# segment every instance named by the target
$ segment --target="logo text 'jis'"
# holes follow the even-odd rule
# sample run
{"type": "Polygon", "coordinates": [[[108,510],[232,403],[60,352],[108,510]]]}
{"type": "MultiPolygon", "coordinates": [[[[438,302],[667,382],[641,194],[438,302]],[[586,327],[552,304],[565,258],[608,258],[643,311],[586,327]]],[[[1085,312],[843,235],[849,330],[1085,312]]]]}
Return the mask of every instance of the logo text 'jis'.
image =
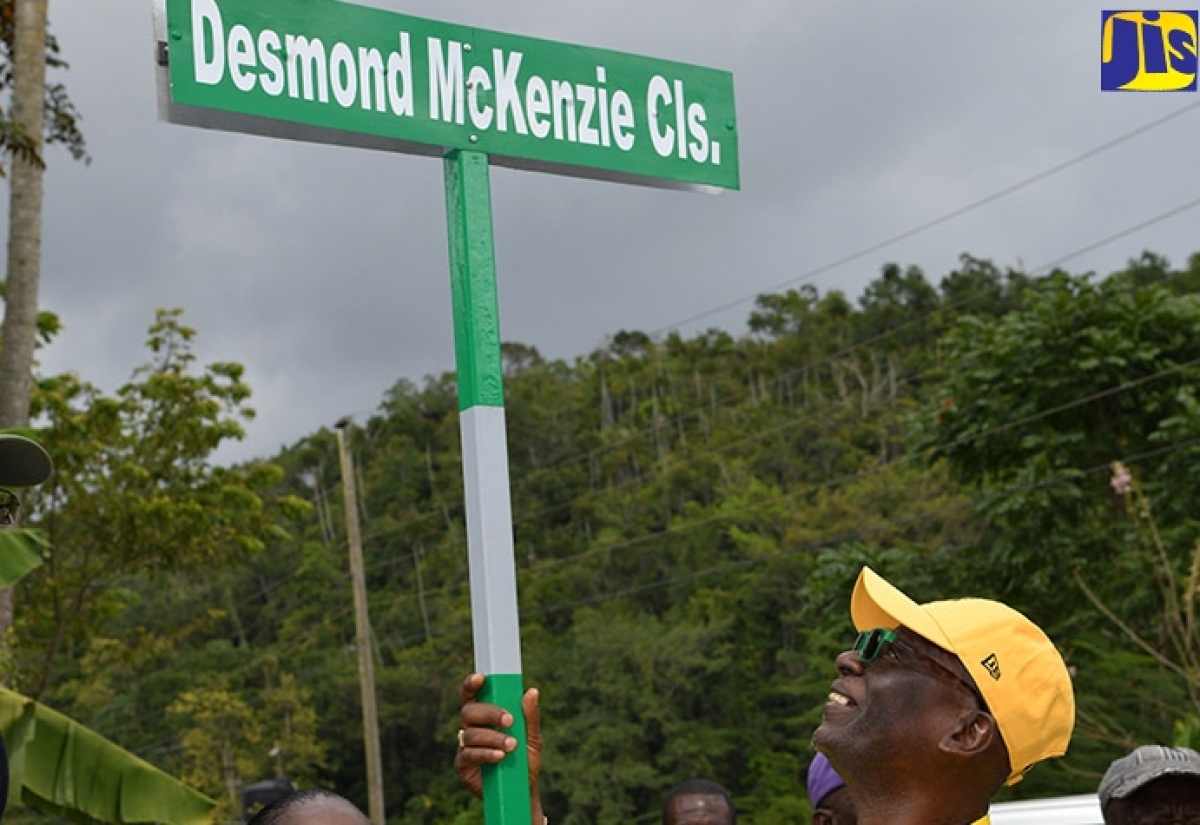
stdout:
{"type": "Polygon", "coordinates": [[[1101,37],[1101,91],[1195,91],[1197,87],[1197,11],[1143,11],[1103,11],[1101,37]]]}

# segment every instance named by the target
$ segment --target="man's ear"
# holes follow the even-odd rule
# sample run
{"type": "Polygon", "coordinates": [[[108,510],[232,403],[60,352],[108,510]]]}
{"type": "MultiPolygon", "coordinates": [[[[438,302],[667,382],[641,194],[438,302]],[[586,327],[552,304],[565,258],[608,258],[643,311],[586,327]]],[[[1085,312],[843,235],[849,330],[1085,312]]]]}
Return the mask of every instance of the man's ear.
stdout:
{"type": "Polygon", "coordinates": [[[832,815],[827,811],[823,809],[818,809],[813,812],[812,825],[835,825],[832,815]]]}
{"type": "Polygon", "coordinates": [[[973,709],[959,714],[956,728],[946,735],[939,744],[942,750],[961,755],[972,755],[987,751],[999,734],[995,720],[991,715],[978,709],[973,709]]]}

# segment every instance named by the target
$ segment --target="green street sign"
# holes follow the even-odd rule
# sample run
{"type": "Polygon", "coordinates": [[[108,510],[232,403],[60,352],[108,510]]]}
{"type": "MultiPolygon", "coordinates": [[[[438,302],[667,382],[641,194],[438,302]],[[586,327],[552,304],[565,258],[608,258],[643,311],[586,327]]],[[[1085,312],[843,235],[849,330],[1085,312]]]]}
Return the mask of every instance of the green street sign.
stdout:
{"type": "MultiPolygon", "coordinates": [[[[708,190],[739,188],[738,147],[732,76],[719,70],[441,23],[332,0],[153,0],[161,117],[172,123],[443,157],[458,374],[466,523],[476,669],[486,677],[478,697],[512,711],[518,748],[501,763],[482,767],[485,825],[528,825],[532,814],[522,701],[523,683],[489,179],[491,164],[654,186],[708,190]]],[[[370,806],[373,825],[383,825],[382,791],[370,806]]]]}
{"type": "Polygon", "coordinates": [[[732,74],[710,68],[448,24],[333,0],[165,0],[165,19],[160,26],[160,59],[170,83],[162,98],[167,120],[192,125],[438,156],[455,149],[482,152],[501,165],[578,176],[678,188],[739,188],[738,145],[732,74]]]}

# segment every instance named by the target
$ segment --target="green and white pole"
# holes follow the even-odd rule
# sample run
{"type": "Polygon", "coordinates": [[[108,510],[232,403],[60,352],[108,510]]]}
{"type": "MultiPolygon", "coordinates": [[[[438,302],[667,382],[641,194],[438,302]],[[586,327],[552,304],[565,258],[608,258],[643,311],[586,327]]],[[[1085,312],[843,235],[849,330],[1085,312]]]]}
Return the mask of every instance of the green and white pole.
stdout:
{"type": "Polygon", "coordinates": [[[503,380],[491,211],[488,156],[479,152],[454,150],[445,157],[445,183],[461,431],[473,629],[476,669],[487,677],[479,699],[504,707],[512,713],[515,723],[510,732],[518,742],[518,750],[496,765],[483,767],[485,825],[530,825],[531,809],[528,782],[528,756],[521,700],[523,692],[512,521],[503,391],[503,380]]]}

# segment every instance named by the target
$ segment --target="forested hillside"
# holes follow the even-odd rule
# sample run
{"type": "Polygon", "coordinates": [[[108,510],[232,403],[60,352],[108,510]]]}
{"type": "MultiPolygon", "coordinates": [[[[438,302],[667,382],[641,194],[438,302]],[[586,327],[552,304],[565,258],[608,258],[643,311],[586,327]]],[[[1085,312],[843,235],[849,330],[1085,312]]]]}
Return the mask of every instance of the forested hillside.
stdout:
{"type": "MultiPolygon", "coordinates": [[[[689,337],[618,331],[604,349],[569,362],[544,360],[530,345],[505,344],[506,400],[526,679],[541,689],[547,740],[544,790],[551,821],[568,825],[656,822],[662,791],[684,778],[705,775],[730,788],[745,822],[766,825],[805,821],[803,774],[837,654],[853,641],[847,595],[864,562],[922,601],[965,594],[1005,599],[1046,627],[1075,669],[1080,717],[1069,757],[1038,768],[1009,795],[1090,792],[1109,760],[1142,741],[1200,742],[1200,637],[1195,622],[1200,501],[1200,255],[1180,270],[1149,254],[1105,278],[1059,272],[1038,279],[964,256],[958,270],[936,277],[889,264],[859,297],[805,288],[759,298],[742,337],[716,330],[689,337]]],[[[300,784],[333,787],[366,806],[353,616],[336,438],[321,430],[262,465],[220,469],[207,460],[249,414],[250,395],[237,364],[196,365],[179,313],[163,313],[152,330],[148,363],[112,398],[70,376],[44,377],[36,399],[59,470],[53,483],[29,496],[34,518],[54,547],[50,561],[21,584],[9,681],[224,801],[230,811],[239,786],[283,772],[300,784]]],[[[352,430],[375,645],[388,814],[393,823],[479,823],[480,811],[451,773],[459,682],[473,668],[455,376],[446,373],[388,389],[377,412],[352,430]]]]}

